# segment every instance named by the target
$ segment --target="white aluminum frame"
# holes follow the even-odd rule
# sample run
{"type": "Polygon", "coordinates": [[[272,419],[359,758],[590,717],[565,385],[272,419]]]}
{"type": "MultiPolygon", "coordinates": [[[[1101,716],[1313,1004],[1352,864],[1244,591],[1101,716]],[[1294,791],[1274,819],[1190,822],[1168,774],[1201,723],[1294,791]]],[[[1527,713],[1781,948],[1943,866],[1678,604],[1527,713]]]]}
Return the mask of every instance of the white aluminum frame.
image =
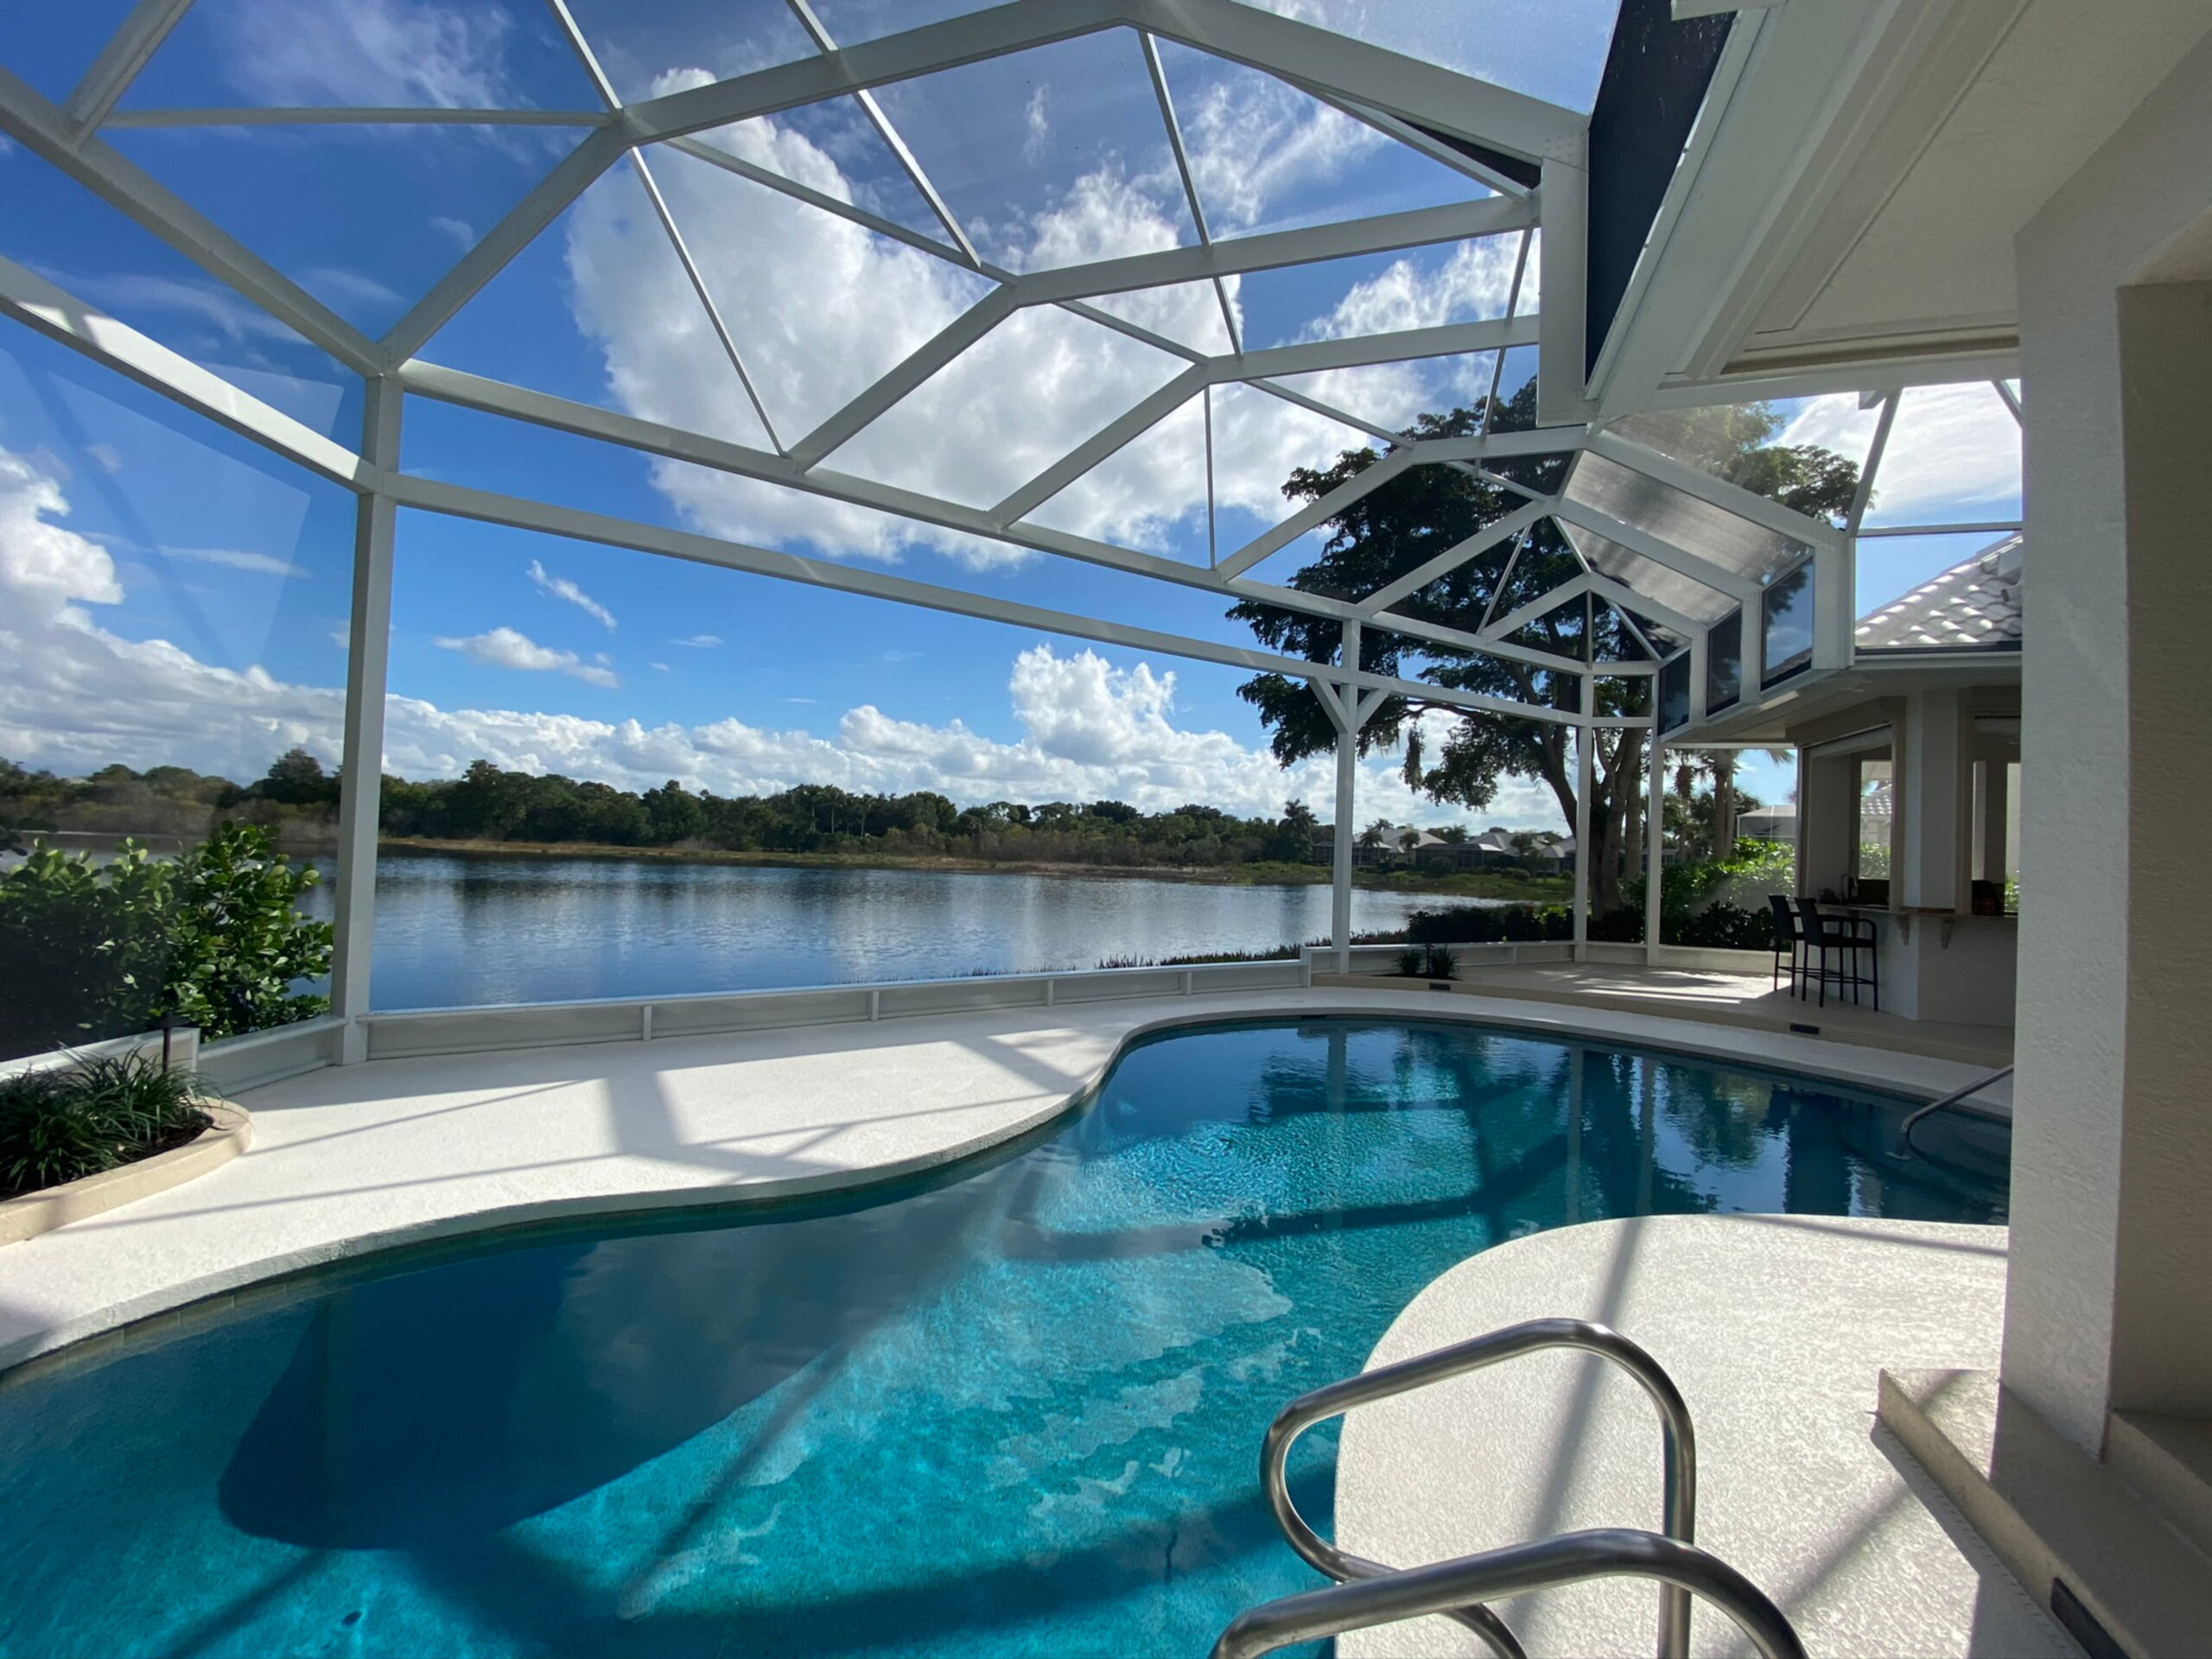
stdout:
{"type": "MultiPolygon", "coordinates": [[[[1865,495],[1840,534],[1586,423],[1582,302],[1586,118],[1572,111],[1235,0],[1020,0],[841,47],[804,0],[786,0],[814,54],[657,99],[624,104],[563,0],[548,4],[604,107],[594,111],[349,107],[118,110],[132,81],[185,14],[191,0],[140,0],[61,104],[0,68],[0,134],[14,139],[365,380],[369,393],[360,451],[328,439],[23,267],[0,259],[0,311],[359,496],[348,673],[334,1001],[340,1059],[365,1054],[384,700],[396,519],[402,506],[560,535],[1147,652],[1306,679],[1339,731],[1335,943],[1348,950],[1357,735],[1386,696],[1577,728],[1579,873],[1586,864],[1588,790],[1596,730],[1650,725],[1656,778],[1658,716],[1594,715],[1597,678],[1656,674],[1659,664],[1584,662],[1511,643],[1527,620],[1581,594],[1639,612],[1685,633],[1701,664],[1702,629],[1626,585],[1589,571],[1472,632],[1421,621],[1391,608],[1422,587],[1552,518],[1582,524],[1740,601],[1756,635],[1758,589],[1699,555],[1560,497],[1538,498],[1357,603],[1256,579],[1254,569],[1362,497],[1417,466],[1454,466],[1529,495],[1484,463],[1586,448],[1718,507],[1802,541],[1847,575],[1865,495]],[[870,569],[502,495],[402,472],[398,433],[407,398],[421,397],[1077,560],[1339,622],[1344,654],[1329,664],[1024,604],[870,569]],[[386,331],[372,340],[103,142],[108,128],[419,123],[570,126],[585,136],[386,331]],[[1019,275],[985,260],[874,95],[876,87],[1116,28],[1135,33],[1197,238],[1194,245],[1019,275]],[[768,439],[767,450],[728,442],[444,367],[422,355],[439,330],[595,181],[627,158],[768,439]],[[661,145],[979,274],[995,284],[985,297],[805,433],[779,433],[651,168],[661,145]],[[912,393],[1021,309],[1049,304],[1144,342],[1185,365],[1164,385],[986,510],[883,484],[825,464],[912,393]],[[1203,566],[1037,525],[1027,515],[1196,397],[1205,400],[1208,508],[1214,499],[1212,389],[1237,383],[1374,436],[1382,454],[1364,474],[1203,566]],[[1156,43],[1165,39],[1273,75],[1492,189],[1462,203],[1222,239],[1209,224],[1156,43]],[[1248,272],[1516,232],[1522,238],[1506,316],[1395,334],[1249,350],[1228,283],[1248,272]],[[1510,348],[1537,346],[1539,429],[1416,442],[1274,377],[1490,351],[1495,397],[1510,348]],[[944,227],[942,240],[769,172],[704,140],[712,129],[832,98],[854,98],[944,227]],[[1577,712],[1473,695],[1360,669],[1363,627],[1385,628],[1421,648],[1478,652],[1582,679],[1577,712]],[[1091,302],[1134,289],[1204,281],[1214,286],[1230,349],[1215,355],[1162,337],[1091,302]],[[1531,190],[1430,137],[1440,132],[1534,164],[1541,181],[1531,190]],[[1539,313],[1521,308],[1522,274],[1540,236],[1545,299],[1539,313]]],[[[1587,883],[1578,877],[1577,940],[1587,932],[1587,883]]]]}

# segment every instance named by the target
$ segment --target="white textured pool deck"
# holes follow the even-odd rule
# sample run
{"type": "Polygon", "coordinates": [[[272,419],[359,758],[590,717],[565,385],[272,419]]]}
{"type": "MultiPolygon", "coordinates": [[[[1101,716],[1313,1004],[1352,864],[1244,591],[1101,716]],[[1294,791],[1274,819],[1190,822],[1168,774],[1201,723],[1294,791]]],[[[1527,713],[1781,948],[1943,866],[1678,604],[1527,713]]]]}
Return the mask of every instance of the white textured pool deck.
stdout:
{"type": "MultiPolygon", "coordinates": [[[[2000,1341],[2005,1267],[2004,1228],[1780,1216],[1662,1216],[1589,1223],[1517,1240],[1471,1259],[1431,1283],[1390,1327],[1370,1363],[1387,1363],[1531,1318],[1568,1315],[1608,1323],[1644,1345],[1674,1377],[1693,1414],[1700,1465],[1696,1541],[1746,1573],[1790,1617],[1813,1658],[2079,1659],[2079,1655],[1874,1419],[1879,1367],[1996,1367],[2000,1341]]],[[[1341,1541],[1368,1558],[1408,1567],[1592,1525],[1659,1528],[1661,1441],[1654,1410],[1635,1383],[1596,1357],[1556,1353],[1534,1356],[1352,1413],[1341,1440],[1336,1514],[1341,1541]]],[[[1655,1643],[1657,1586],[1626,1580],[1562,1588],[1498,1604],[1532,1655],[1649,1656],[1655,1643]]],[[[1480,1653],[1471,1634],[1426,1619],[1343,1637],[1345,1659],[1480,1653]]],[[[1694,1654],[1750,1652],[1724,1614],[1701,1605],[1694,1614],[1694,1654]]]]}
{"type": "MultiPolygon", "coordinates": [[[[1820,1077],[1931,1094],[1971,1082],[1975,1069],[1949,1061],[1681,1020],[1409,991],[1317,990],[1221,995],[928,1017],[716,1036],[389,1061],[315,1071],[241,1095],[255,1122],[252,1149],[211,1175],[122,1210],[0,1249],[0,1367],[280,1273],[397,1244],[554,1217],[785,1196],[836,1189],[925,1168],[987,1147],[1049,1119],[1098,1078],[1130,1037],[1164,1024],[1289,1014],[1411,1014],[1641,1043],[1785,1067],[1820,1077]]],[[[1936,1355],[1904,1363],[1981,1363],[1936,1355]]]]}

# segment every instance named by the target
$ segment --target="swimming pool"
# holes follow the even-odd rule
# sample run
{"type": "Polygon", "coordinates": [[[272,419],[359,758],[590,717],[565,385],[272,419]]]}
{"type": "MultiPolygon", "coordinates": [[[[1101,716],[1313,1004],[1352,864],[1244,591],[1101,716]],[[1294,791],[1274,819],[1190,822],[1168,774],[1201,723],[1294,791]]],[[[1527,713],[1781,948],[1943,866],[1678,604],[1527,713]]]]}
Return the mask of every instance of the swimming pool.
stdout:
{"type": "MultiPolygon", "coordinates": [[[[940,1178],[807,1206],[545,1231],[363,1265],[274,1288],[119,1358],[37,1366],[0,1386],[0,1654],[44,1655],[1198,1655],[1236,1611],[1319,1581],[1277,1540],[1255,1484],[1262,1429],[1291,1395],[1358,1369],[1393,1317],[1436,1274],[1488,1244],[1573,1221],[1649,1212],[1770,1211],[2001,1222],[2005,1210],[2004,1129],[1947,1116],[1915,1133],[1931,1157],[1896,1155],[1901,1102],[1719,1063],[1445,1023],[1309,1020],[1189,1028],[1134,1046],[1081,1113],[940,1178]]],[[[1300,1508],[1325,1517],[1333,1484],[1333,1431],[1309,1433],[1293,1469],[1300,1508]]]]}

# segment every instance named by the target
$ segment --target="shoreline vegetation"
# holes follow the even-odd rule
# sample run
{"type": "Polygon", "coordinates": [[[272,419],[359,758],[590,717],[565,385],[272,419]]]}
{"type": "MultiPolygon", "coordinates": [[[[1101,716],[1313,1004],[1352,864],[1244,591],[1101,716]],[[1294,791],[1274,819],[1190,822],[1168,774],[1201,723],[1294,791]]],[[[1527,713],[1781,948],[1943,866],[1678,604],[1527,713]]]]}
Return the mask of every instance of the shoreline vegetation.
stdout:
{"type": "MultiPolygon", "coordinates": [[[[1112,865],[1033,860],[989,860],[949,855],[875,853],[741,851],[684,847],[641,847],[587,843],[459,840],[380,836],[380,852],[473,857],[574,858],[767,868],[910,870],[1179,881],[1216,886],[1327,886],[1332,876],[1326,865],[1266,861],[1229,867],[1112,865]]],[[[1545,903],[1571,897],[1571,881],[1566,877],[1531,877],[1478,872],[1424,873],[1406,869],[1376,871],[1356,870],[1354,885],[1362,889],[1491,899],[1504,902],[1545,903]]]]}
{"type": "MultiPolygon", "coordinates": [[[[479,760],[456,779],[420,782],[387,776],[381,787],[379,848],[398,855],[640,860],[766,868],[888,869],[1164,880],[1215,885],[1305,887],[1329,881],[1329,830],[1300,800],[1287,801],[1279,819],[1244,818],[1197,803],[1153,814],[1121,802],[994,803],[964,808],[934,792],[869,796],[811,784],[762,797],[723,798],[669,783],[639,793],[560,776],[507,772],[479,760]]],[[[85,778],[64,778],[0,760],[0,851],[22,849],[45,835],[63,848],[80,837],[194,844],[224,823],[257,826],[296,860],[334,855],[340,781],[304,751],[293,749],[251,785],[178,767],[106,767],[85,778]]],[[[1378,825],[1360,836],[1368,861],[1354,876],[1361,888],[1526,904],[1567,898],[1570,879],[1514,856],[1472,868],[1423,868],[1402,860],[1378,825]]]]}

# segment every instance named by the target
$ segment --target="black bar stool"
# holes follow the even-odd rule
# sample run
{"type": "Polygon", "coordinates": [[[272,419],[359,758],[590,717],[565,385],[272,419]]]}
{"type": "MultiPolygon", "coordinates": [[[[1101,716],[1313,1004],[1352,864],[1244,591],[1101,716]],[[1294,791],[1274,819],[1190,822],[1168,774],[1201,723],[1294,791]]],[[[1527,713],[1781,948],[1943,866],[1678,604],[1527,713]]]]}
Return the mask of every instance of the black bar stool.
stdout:
{"type": "Polygon", "coordinates": [[[1770,895],[1774,932],[1772,989],[1781,989],[1785,962],[1789,978],[1789,988],[1794,995],[1798,988],[1801,974],[1801,949],[1805,940],[1789,898],[1778,893],[1770,895]]]}
{"type": "Polygon", "coordinates": [[[1820,986],[1820,1006],[1825,1007],[1825,989],[1831,983],[1850,991],[1856,1005],[1861,986],[1872,988],[1874,1011],[1879,1011],[1878,934],[1871,918],[1821,912],[1815,900],[1803,896],[1796,900],[1805,953],[1806,971],[1820,986]],[[1815,950],[1820,953],[1816,967],[1812,957],[1815,950]],[[1862,960],[1868,971],[1859,972],[1862,960]]]}

